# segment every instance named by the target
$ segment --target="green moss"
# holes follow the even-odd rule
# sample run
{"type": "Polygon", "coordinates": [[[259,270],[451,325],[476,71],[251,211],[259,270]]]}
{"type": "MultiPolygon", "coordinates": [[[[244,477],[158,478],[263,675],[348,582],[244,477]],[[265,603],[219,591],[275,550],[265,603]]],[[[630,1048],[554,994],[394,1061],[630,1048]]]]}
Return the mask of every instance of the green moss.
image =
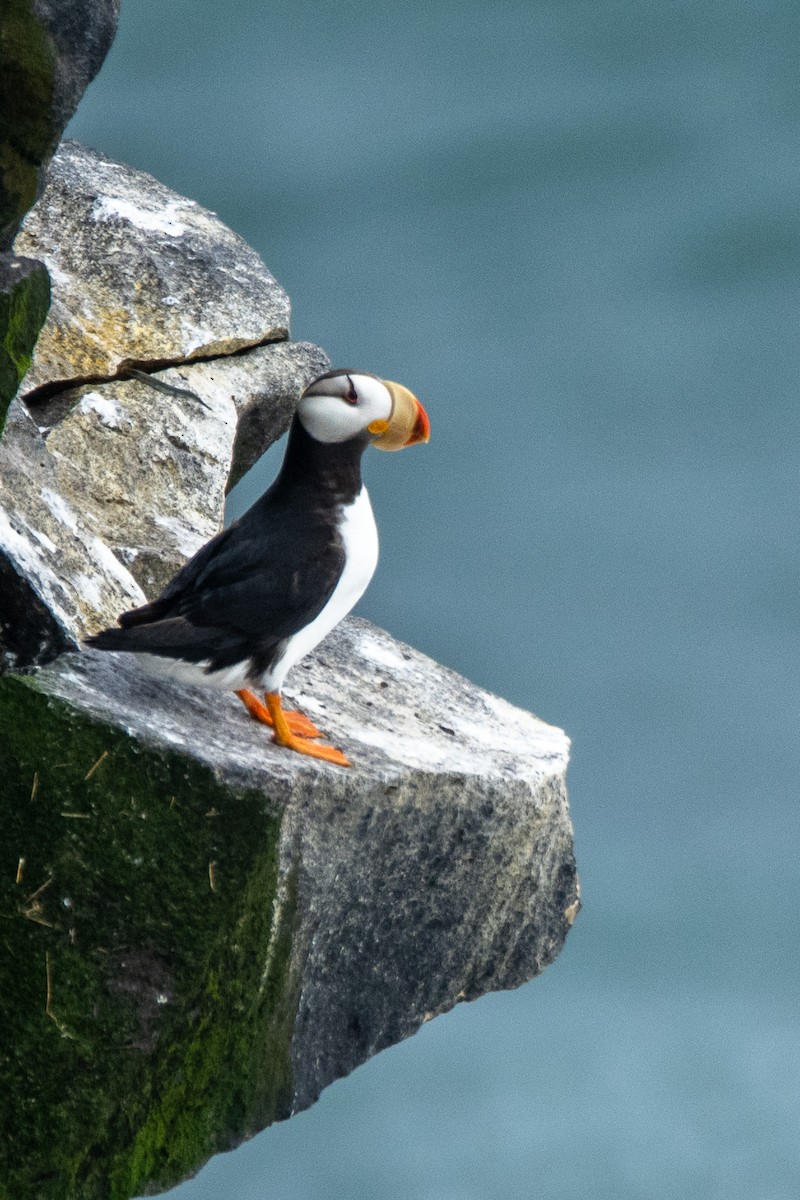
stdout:
{"type": "Polygon", "coordinates": [[[292,1089],[289,1047],[299,993],[290,965],[295,909],[292,882],[278,896],[279,816],[269,812],[262,794],[230,791],[203,767],[175,753],[142,748],[121,732],[79,717],[67,706],[44,695],[28,679],[0,679],[0,776],[3,780],[0,855],[0,1074],[7,1082],[0,1100],[0,1179],[14,1200],[119,1200],[176,1182],[212,1155],[289,1112],[292,1089]]]}
{"type": "Polygon", "coordinates": [[[3,0],[0,22],[0,112],[3,118],[0,128],[0,246],[4,245],[2,235],[18,221],[35,201],[38,182],[38,168],[49,160],[58,142],[61,130],[54,122],[55,51],[50,37],[41,19],[34,13],[31,0],[3,0]]]}
{"type": "Polygon", "coordinates": [[[35,344],[48,312],[50,301],[50,289],[48,272],[42,263],[21,270],[17,278],[10,267],[0,274],[0,434],[3,427],[9,404],[30,365],[35,344]]]}

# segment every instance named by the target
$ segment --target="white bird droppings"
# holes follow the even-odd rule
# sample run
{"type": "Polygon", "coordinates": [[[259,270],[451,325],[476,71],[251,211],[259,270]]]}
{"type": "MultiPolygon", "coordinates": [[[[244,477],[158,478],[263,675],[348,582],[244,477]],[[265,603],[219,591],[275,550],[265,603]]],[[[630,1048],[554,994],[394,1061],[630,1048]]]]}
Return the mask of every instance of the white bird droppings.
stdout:
{"type": "Polygon", "coordinates": [[[210,535],[204,534],[177,518],[155,513],[153,517],[154,523],[173,534],[177,549],[189,558],[206,543],[210,535]]]}
{"type": "Polygon", "coordinates": [[[75,585],[79,593],[84,601],[94,608],[98,610],[102,608],[102,593],[98,580],[85,574],[78,574],[75,578],[75,585]]]}
{"type": "Polygon", "coordinates": [[[395,670],[407,671],[410,667],[410,661],[403,658],[382,642],[368,634],[363,634],[359,640],[358,649],[365,657],[385,667],[395,670]]]}
{"type": "Polygon", "coordinates": [[[163,209],[157,210],[147,209],[117,197],[104,196],[98,198],[92,211],[92,218],[97,221],[120,218],[144,231],[161,233],[176,237],[183,236],[187,231],[187,227],[179,217],[186,205],[175,201],[168,202],[163,209]]]}
{"type": "Polygon", "coordinates": [[[54,517],[65,526],[74,534],[78,534],[78,522],[76,516],[61,495],[49,488],[42,488],[40,493],[43,500],[54,517]]]}
{"type": "Polygon", "coordinates": [[[94,413],[98,416],[102,423],[112,429],[118,429],[122,426],[123,422],[130,423],[124,416],[117,402],[110,397],[104,396],[97,392],[89,392],[83,396],[78,406],[78,410],[82,413],[94,413]]]}

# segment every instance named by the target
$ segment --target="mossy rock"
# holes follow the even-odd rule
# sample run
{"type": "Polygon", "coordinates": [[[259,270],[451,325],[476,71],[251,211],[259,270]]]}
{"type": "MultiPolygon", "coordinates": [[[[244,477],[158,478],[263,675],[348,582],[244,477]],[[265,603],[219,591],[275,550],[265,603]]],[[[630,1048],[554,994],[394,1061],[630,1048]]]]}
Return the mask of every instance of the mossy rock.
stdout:
{"type": "Polygon", "coordinates": [[[2,118],[0,129],[0,246],[6,247],[19,220],[35,201],[40,183],[40,168],[51,156],[58,142],[62,126],[54,127],[53,114],[56,68],[55,47],[42,18],[35,13],[31,0],[4,0],[0,28],[2,55],[0,62],[0,111],[2,118]]]}
{"type": "Polygon", "coordinates": [[[113,40],[119,11],[119,0],[50,0],[46,5],[29,0],[3,0],[0,10],[0,250],[9,250],[20,221],[39,195],[46,166],[87,85],[97,73],[113,40]]]}
{"type": "Polygon", "coordinates": [[[4,1033],[0,1055],[0,1074],[5,1081],[0,1109],[0,1196],[5,1200],[116,1200],[167,1187],[194,1171],[215,1151],[232,1146],[276,1118],[288,1116],[293,1092],[289,1048],[299,992],[289,964],[295,908],[292,885],[277,904],[280,815],[269,811],[263,794],[228,789],[205,767],[169,750],[144,749],[121,731],[80,716],[68,705],[42,693],[31,678],[0,679],[0,765],[4,782],[0,868],[0,1019],[4,1033]]]}
{"type": "Polygon", "coordinates": [[[10,256],[0,256],[0,434],[3,427],[9,405],[30,365],[35,344],[48,312],[50,301],[50,285],[47,271],[42,263],[30,259],[10,256]]]}
{"type": "Polygon", "coordinates": [[[580,905],[565,784],[568,742],[562,732],[497,699],[364,621],[348,617],[297,670],[286,701],[309,713],[355,765],[350,771],[279,748],[234,696],[152,678],[131,655],[91,651],[62,654],[34,676],[0,678],[0,769],[5,784],[0,815],[0,1079],[0,1200],[117,1200],[167,1187],[274,1120],[308,1108],[329,1084],[461,1002],[532,979],[557,956],[580,905]]]}

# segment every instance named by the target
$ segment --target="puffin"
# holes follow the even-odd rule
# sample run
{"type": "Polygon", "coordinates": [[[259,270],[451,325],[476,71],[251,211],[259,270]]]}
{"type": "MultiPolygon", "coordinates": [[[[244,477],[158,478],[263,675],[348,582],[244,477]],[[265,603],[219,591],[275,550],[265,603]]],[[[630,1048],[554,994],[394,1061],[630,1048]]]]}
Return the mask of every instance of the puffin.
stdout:
{"type": "Polygon", "coordinates": [[[86,644],[99,650],[133,652],[147,669],[180,681],[234,691],[252,718],[272,728],[274,742],[295,752],[341,766],[352,766],[340,749],[318,742],[323,735],[304,714],[282,708],[281,690],[288,672],[346,616],[364,593],[378,564],[378,534],[369,498],[361,476],[361,458],[368,445],[392,452],[430,439],[430,421],[420,401],[404,386],[363,371],[333,370],[317,377],[302,393],[293,416],[282,466],[270,488],[237,520],[210,540],[183,566],[153,601],[118,616],[118,625],[86,638],[86,644]]]}

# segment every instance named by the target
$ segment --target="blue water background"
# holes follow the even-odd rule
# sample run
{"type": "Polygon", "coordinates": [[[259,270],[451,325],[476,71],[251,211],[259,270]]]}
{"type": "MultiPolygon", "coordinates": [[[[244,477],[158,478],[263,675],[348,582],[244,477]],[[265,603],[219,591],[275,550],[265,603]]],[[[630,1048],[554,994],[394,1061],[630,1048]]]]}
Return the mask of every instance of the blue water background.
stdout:
{"type": "Polygon", "coordinates": [[[293,335],[322,344],[336,364],[370,369],[412,386],[432,414],[432,445],[397,456],[369,455],[366,470],[383,540],[380,572],[359,611],[436,658],[568,731],[574,741],[570,789],[585,907],[558,962],[528,987],[462,1006],[330,1088],[314,1108],[211,1163],[174,1200],[579,1200],[795,1200],[800,1193],[800,1046],[798,924],[799,543],[800,9],[793,2],[581,0],[368,4],[127,0],[117,41],[69,132],[211,207],[256,246],[294,300],[293,335]]]}

